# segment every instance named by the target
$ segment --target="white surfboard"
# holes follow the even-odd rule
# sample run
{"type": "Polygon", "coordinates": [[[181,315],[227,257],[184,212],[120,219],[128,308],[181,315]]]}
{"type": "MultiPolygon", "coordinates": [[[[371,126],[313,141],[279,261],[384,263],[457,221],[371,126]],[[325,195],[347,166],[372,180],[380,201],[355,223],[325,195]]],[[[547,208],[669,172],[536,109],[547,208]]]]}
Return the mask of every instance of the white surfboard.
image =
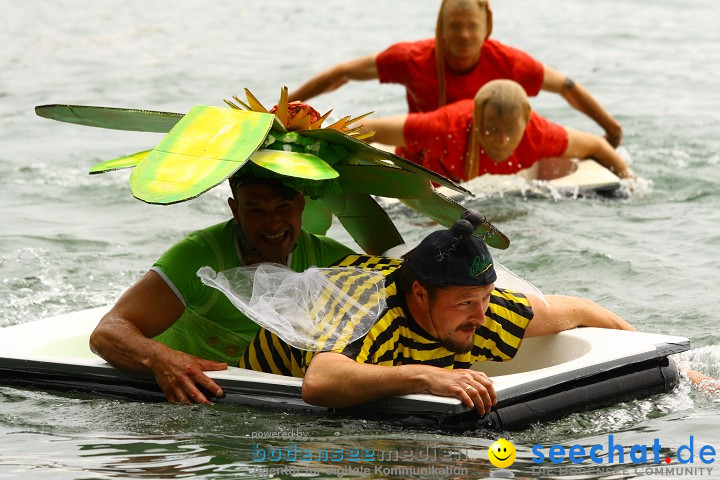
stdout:
{"type": "MultiPolygon", "coordinates": [[[[581,328],[552,335],[524,340],[516,359],[503,363],[483,362],[472,367],[486,372],[493,380],[500,401],[490,414],[480,417],[455,398],[418,394],[386,398],[344,411],[350,415],[389,418],[413,424],[427,424],[454,429],[478,428],[513,429],[523,428],[530,423],[557,417],[575,411],[613,404],[628,399],[668,391],[678,382],[678,372],[666,356],[688,350],[690,341],[684,337],[592,328],[581,328]]],[[[89,335],[109,305],[0,329],[0,384],[13,384],[43,388],[85,392],[150,401],[165,399],[152,375],[116,369],[91,352],[88,346],[89,335]]],[[[281,410],[303,410],[325,413],[330,409],[310,405],[302,401],[302,379],[230,367],[223,371],[207,372],[225,391],[226,397],[216,402],[275,408],[281,410]]]]}
{"type": "MultiPolygon", "coordinates": [[[[537,177],[549,174],[547,165],[544,172],[540,171],[540,162],[536,163],[531,167],[512,175],[483,175],[461,185],[480,197],[499,196],[510,194],[524,194],[528,193],[545,194],[575,195],[588,192],[612,192],[620,187],[620,178],[593,159],[579,160],[571,160],[549,159],[548,165],[557,162],[556,170],[567,174],[548,180],[537,177]]],[[[455,200],[462,200],[463,195],[444,187],[438,187],[439,192],[455,200]]],[[[375,147],[394,153],[394,147],[381,144],[373,143],[375,147]]],[[[388,204],[397,203],[397,199],[382,199],[388,204]]]]}

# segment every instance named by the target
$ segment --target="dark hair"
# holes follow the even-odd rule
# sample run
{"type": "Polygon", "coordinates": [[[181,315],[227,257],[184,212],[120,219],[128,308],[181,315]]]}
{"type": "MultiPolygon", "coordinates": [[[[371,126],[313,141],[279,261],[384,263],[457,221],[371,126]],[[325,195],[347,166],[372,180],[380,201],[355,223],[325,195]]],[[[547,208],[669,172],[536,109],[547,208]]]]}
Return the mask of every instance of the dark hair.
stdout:
{"type": "Polygon", "coordinates": [[[281,196],[285,200],[293,200],[299,193],[299,192],[287,186],[277,178],[260,177],[249,173],[242,173],[238,172],[231,176],[229,180],[233,195],[234,195],[237,187],[245,185],[263,185],[269,187],[281,196]]]}
{"type": "MultiPolygon", "coordinates": [[[[411,292],[413,283],[416,281],[428,291],[428,295],[430,300],[434,299],[438,291],[447,288],[437,285],[432,285],[424,283],[415,272],[413,269],[409,268],[403,263],[395,272],[398,284],[401,290],[406,294],[411,292]]],[[[413,249],[401,256],[405,260],[409,259],[415,249],[413,249]]]]}

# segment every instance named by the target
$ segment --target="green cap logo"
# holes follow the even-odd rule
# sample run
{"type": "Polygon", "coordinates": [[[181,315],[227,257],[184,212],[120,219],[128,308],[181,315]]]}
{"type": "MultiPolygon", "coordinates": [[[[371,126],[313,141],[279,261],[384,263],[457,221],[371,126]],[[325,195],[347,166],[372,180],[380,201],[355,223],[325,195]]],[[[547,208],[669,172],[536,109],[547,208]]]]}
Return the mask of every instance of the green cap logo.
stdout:
{"type": "Polygon", "coordinates": [[[482,274],[486,271],[492,266],[492,262],[488,259],[485,259],[480,256],[476,256],[474,259],[469,271],[469,276],[476,277],[482,274]]]}

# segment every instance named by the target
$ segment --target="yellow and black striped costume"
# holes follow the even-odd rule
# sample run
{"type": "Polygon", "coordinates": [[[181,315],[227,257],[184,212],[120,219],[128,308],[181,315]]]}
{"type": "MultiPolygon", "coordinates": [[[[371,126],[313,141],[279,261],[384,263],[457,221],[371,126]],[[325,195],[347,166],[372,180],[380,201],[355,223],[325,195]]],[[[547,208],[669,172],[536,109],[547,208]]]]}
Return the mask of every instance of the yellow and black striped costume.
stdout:
{"type": "MultiPolygon", "coordinates": [[[[404,292],[400,289],[393,272],[402,264],[402,260],[364,255],[350,255],[335,265],[377,270],[381,271],[386,277],[387,308],[369,332],[364,336],[340,349],[333,350],[354,359],[358,362],[389,366],[409,364],[423,364],[446,368],[468,368],[477,361],[505,361],[513,358],[522,341],[527,325],[532,318],[533,312],[526,297],[522,294],[500,289],[493,290],[485,322],[476,330],[475,343],[471,351],[464,354],[453,353],[445,348],[410,317],[404,292]]],[[[296,349],[286,344],[271,332],[261,329],[248,348],[240,361],[240,367],[283,375],[301,377],[315,352],[308,352],[296,349]]]]}

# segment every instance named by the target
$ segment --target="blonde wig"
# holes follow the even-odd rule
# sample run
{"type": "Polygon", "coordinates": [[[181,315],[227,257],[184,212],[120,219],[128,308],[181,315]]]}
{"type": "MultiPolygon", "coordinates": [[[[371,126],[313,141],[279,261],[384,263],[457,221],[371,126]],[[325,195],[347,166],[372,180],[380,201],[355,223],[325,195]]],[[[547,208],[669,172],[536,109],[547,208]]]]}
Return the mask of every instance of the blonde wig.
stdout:
{"type": "MultiPolygon", "coordinates": [[[[444,28],[443,24],[445,5],[458,0],[442,0],[437,18],[436,31],[435,57],[436,61],[436,68],[438,80],[438,108],[446,104],[445,62],[445,55],[444,28]]],[[[493,24],[492,11],[487,0],[470,0],[476,1],[479,7],[485,10],[486,18],[486,39],[491,35],[493,24]]]]}
{"type": "Polygon", "coordinates": [[[466,153],[465,177],[468,181],[478,175],[481,142],[480,139],[483,132],[483,114],[486,108],[492,108],[500,116],[510,115],[516,112],[521,112],[527,125],[530,117],[531,107],[526,92],[519,84],[511,80],[503,79],[498,79],[489,82],[479,89],[474,99],[474,106],[472,127],[470,133],[470,139],[466,153]]]}

